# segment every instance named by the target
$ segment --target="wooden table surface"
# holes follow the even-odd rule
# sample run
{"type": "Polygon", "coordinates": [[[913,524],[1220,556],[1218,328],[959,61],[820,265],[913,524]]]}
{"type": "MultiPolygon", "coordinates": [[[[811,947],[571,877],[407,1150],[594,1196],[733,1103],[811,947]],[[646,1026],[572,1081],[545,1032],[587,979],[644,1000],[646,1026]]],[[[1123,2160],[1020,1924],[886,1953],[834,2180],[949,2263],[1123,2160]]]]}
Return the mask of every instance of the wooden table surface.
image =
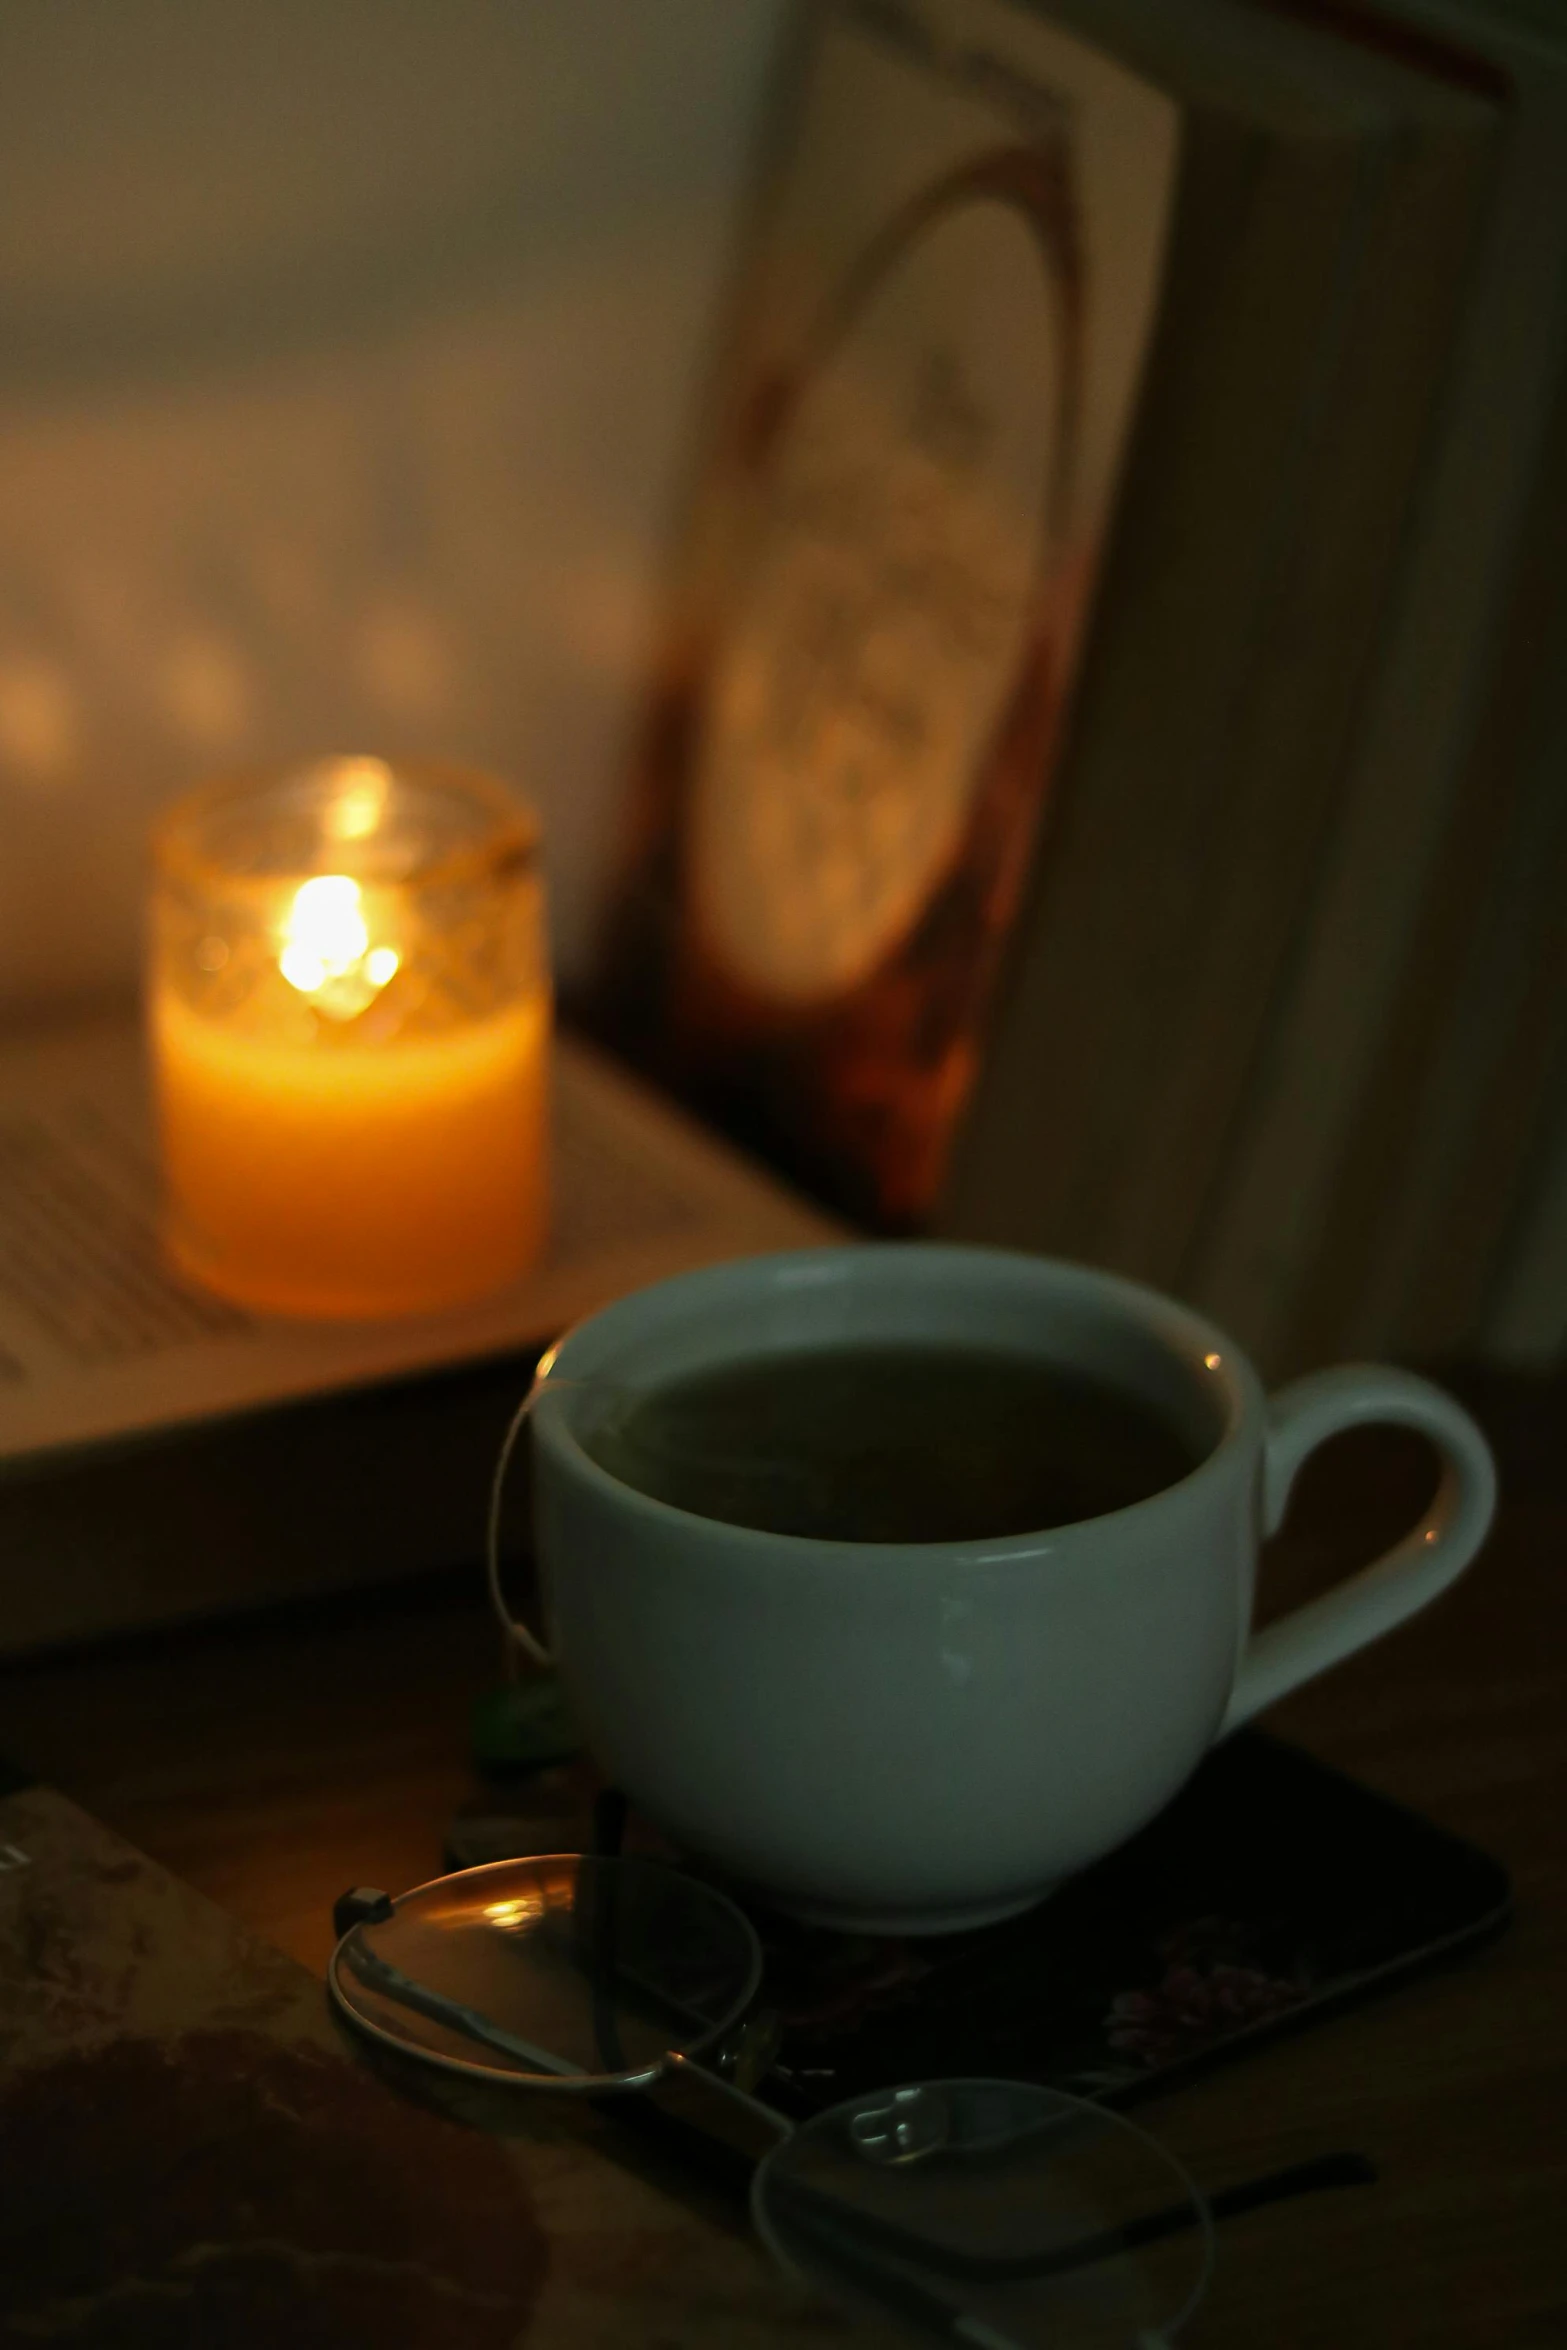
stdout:
{"type": "MultiPolygon", "coordinates": [[[[1374,2345],[1561,2350],[1567,2343],[1567,1418],[1567,1390],[1477,1376],[1455,1381],[1491,1431],[1503,1469],[1503,1513],[1487,1551],[1462,1587],[1421,1620],[1275,1710],[1270,1726],[1499,1855],[1516,1881],[1516,1922],[1492,1947],[1140,2108],[1143,2119],[1213,2188],[1328,2149],[1360,2149],[1378,2164],[1379,2184],[1279,2206],[1225,2224],[1212,2293],[1185,2338],[1202,2350],[1353,2350],[1374,2345]]],[[[319,1971],[331,1946],[330,1903],[350,1881],[406,1886],[439,1869],[443,1824],[476,1787],[467,1758],[473,1700],[496,1679],[498,1657],[474,1576],[447,1575],[334,1602],[8,1666],[0,1675],[0,1744],[272,1941],[319,1971]]],[[[1266,1572],[1270,1609],[1318,1587],[1400,1527],[1419,1505],[1426,1466],[1412,1440],[1380,1434],[1344,1439],[1317,1462],[1266,1572]]]]}

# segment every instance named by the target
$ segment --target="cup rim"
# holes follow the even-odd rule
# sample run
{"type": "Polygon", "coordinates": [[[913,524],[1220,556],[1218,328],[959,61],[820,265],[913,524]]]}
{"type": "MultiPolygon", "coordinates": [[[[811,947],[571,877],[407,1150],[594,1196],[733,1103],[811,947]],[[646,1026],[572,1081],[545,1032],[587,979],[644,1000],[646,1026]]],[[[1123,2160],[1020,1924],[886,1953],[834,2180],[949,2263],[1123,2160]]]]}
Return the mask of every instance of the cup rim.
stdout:
{"type": "MultiPolygon", "coordinates": [[[[699,1541],[722,1539],[745,1550],[808,1560],[831,1555],[836,1563],[875,1562],[895,1554],[989,1565],[1038,1559],[1044,1551],[1078,1541],[1104,1525],[1124,1525],[1160,1508],[1170,1498],[1219,1477],[1249,1421],[1260,1420],[1265,1400],[1258,1375],[1239,1345],[1194,1310],[1145,1284],[1099,1268],[984,1243],[872,1240],[747,1255],[669,1276],[618,1299],[573,1323],[544,1354],[535,1373],[533,1423],[536,1441],[558,1452],[586,1484],[699,1541]],[[1035,1277],[1041,1274],[1119,1306],[1190,1369],[1208,1374],[1223,1396],[1223,1420],[1217,1440],[1184,1476],[1119,1509],[1016,1535],[927,1542],[871,1541],[777,1532],[702,1515],[644,1492],[602,1467],[582,1443],[563,1411],[541,1412],[558,1359],[580,1333],[644,1299],[682,1286],[748,1275],[763,1281],[791,1263],[805,1276],[870,1254],[979,1266],[1007,1262],[1035,1277]],[[1170,1343],[1176,1329],[1189,1339],[1189,1350],[1170,1343]]],[[[555,1392],[563,1404],[564,1377],[555,1392]]]]}

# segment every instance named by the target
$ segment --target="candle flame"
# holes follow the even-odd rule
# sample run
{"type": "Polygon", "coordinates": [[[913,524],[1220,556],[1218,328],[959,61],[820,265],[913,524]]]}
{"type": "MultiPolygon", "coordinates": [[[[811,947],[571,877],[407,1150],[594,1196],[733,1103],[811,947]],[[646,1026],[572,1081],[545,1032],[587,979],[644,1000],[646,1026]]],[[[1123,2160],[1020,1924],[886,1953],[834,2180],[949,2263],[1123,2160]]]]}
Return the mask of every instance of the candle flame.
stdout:
{"type": "Polygon", "coordinates": [[[288,984],[310,999],[315,1009],[335,1020],[348,1021],[362,1012],[398,971],[401,959],[396,949],[386,943],[372,947],[359,883],[344,875],[315,876],[297,888],[280,932],[279,969],[288,984]]]}
{"type": "Polygon", "coordinates": [[[342,978],[365,956],[370,937],[362,915],[360,885],[347,876],[318,876],[302,884],[295,894],[283,927],[283,946],[279,961],[284,978],[301,993],[314,994],[329,980],[342,978]]]}

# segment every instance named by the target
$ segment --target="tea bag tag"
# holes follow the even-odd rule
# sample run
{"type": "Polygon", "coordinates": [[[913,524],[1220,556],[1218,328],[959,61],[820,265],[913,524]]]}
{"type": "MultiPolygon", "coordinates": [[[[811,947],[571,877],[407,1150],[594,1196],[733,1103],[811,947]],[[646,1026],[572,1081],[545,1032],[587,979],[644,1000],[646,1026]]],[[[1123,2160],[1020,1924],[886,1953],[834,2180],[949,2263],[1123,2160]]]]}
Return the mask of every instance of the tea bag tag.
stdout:
{"type": "Polygon", "coordinates": [[[537,1371],[504,1434],[492,1477],[486,1528],[486,1574],[492,1609],[508,1644],[508,1656],[514,1668],[519,1649],[542,1671],[553,1671],[556,1661],[552,1652],[526,1625],[512,1615],[505,1597],[501,1576],[501,1542],[504,1501],[510,1466],[517,1445],[543,1391],[543,1380],[537,1371]]]}

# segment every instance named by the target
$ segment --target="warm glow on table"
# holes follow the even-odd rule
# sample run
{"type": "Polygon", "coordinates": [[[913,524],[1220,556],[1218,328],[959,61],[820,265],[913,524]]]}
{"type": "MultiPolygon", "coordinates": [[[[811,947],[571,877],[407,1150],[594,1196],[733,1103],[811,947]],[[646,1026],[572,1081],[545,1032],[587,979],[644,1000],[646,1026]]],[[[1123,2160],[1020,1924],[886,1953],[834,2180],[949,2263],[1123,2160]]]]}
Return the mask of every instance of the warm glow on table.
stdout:
{"type": "Polygon", "coordinates": [[[543,996],[454,1033],[363,1050],[259,1041],[192,1012],[164,987],[151,1006],[166,1178],[174,1201],[174,1254],[196,1275],[260,1310],[299,1314],[368,1315],[435,1308],[481,1294],[520,1273],[542,1245],[546,1218],[547,999],[543,996]]]}

